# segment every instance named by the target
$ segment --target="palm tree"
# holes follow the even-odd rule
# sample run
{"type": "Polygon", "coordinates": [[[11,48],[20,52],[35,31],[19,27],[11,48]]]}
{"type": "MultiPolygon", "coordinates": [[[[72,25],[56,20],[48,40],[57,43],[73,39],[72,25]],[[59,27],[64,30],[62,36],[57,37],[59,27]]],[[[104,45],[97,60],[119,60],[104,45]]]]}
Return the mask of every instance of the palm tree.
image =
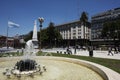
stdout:
{"type": "Polygon", "coordinates": [[[83,25],[83,37],[85,45],[86,47],[87,45],[87,44],[85,36],[85,28],[87,25],[88,20],[88,16],[87,12],[83,11],[80,18],[81,25],[83,25]]]}
{"type": "Polygon", "coordinates": [[[84,38],[85,40],[85,28],[86,24],[88,21],[88,16],[87,12],[83,11],[80,18],[81,24],[82,24],[84,28],[83,27],[84,38]]]}

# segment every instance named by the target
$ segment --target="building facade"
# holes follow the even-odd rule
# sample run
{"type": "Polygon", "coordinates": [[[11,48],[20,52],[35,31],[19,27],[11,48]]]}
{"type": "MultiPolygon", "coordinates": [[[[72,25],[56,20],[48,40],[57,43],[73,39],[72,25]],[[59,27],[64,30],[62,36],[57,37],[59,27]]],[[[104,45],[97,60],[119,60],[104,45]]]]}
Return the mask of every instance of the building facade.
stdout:
{"type": "Polygon", "coordinates": [[[117,8],[113,9],[100,13],[93,16],[92,15],[91,24],[91,36],[92,40],[99,40],[97,39],[101,40],[100,39],[102,40],[101,33],[103,26],[103,25],[105,22],[114,21],[120,19],[120,8],[117,8]]]}
{"type": "Polygon", "coordinates": [[[106,37],[106,38],[101,36],[102,34],[102,30],[104,26],[104,23],[109,22],[120,20],[120,6],[119,8],[115,8],[115,9],[108,10],[104,12],[99,13],[93,16],[92,15],[91,24],[91,42],[95,49],[100,49],[101,48],[106,49],[110,46],[113,46],[114,47],[119,45],[120,44],[119,41],[118,41],[114,39],[110,39],[106,37]]]}
{"type": "Polygon", "coordinates": [[[8,44],[8,48],[9,47],[17,48],[20,47],[20,43],[18,38],[13,37],[9,37],[7,38],[6,36],[2,36],[1,34],[0,39],[0,49],[2,47],[6,47],[8,44]],[[7,40],[7,45],[6,42],[6,38],[7,40]]]}
{"type": "Polygon", "coordinates": [[[55,26],[55,28],[59,31],[62,36],[63,40],[63,44],[75,46],[77,42],[78,44],[79,45],[85,45],[82,43],[86,43],[83,41],[88,40],[90,40],[91,29],[90,28],[90,23],[88,22],[87,21],[86,26],[83,26],[79,20],[75,21],[74,21],[62,24],[58,25],[55,26]]]}
{"type": "Polygon", "coordinates": [[[0,36],[0,47],[6,46],[6,37],[1,35],[0,36]]]}
{"type": "MultiPolygon", "coordinates": [[[[64,40],[67,39],[71,40],[74,39],[90,39],[90,31],[91,33],[90,25],[84,26],[82,25],[80,21],[74,21],[72,22],[66,23],[58,25],[55,26],[58,31],[59,31],[62,36],[62,37],[64,40]]],[[[90,23],[89,22],[89,24],[90,24],[90,23]]]]}

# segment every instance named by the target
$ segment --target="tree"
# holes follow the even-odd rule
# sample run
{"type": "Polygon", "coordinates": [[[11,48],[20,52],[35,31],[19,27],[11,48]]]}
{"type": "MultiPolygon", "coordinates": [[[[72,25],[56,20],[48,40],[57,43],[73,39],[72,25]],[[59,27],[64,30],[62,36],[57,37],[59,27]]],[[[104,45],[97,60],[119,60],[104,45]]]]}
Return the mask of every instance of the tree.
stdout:
{"type": "Polygon", "coordinates": [[[50,47],[51,47],[53,42],[55,38],[55,33],[54,29],[55,31],[54,23],[50,22],[50,23],[47,29],[48,41],[49,39],[50,47]]]}
{"type": "Polygon", "coordinates": [[[116,34],[119,40],[120,43],[120,20],[117,20],[116,23],[116,32],[117,30],[116,34]]]}
{"type": "MultiPolygon", "coordinates": [[[[87,41],[85,39],[85,27],[87,26],[88,20],[88,16],[87,12],[83,11],[80,18],[81,23],[83,26],[83,28],[84,40],[85,41],[87,41]]],[[[86,44],[86,42],[85,42],[85,46],[86,44]]]]}
{"type": "MultiPolygon", "coordinates": [[[[38,35],[37,34],[39,43],[40,41],[40,33],[42,33],[41,38],[42,47],[46,46],[49,47],[47,46],[52,47],[54,45],[55,41],[60,42],[62,39],[62,37],[59,31],[55,29],[57,28],[54,27],[54,23],[52,22],[50,22],[49,26],[47,28],[40,30],[42,31],[37,33],[38,35]]],[[[33,31],[30,31],[25,37],[25,41],[27,41],[31,39],[32,39],[33,31]]]]}
{"type": "Polygon", "coordinates": [[[42,33],[41,39],[43,41],[41,42],[46,41],[48,40],[48,35],[45,33],[47,33],[47,29],[44,29],[41,31],[42,33]]]}
{"type": "Polygon", "coordinates": [[[50,46],[51,48],[54,44],[55,40],[61,40],[62,38],[63,37],[59,34],[61,33],[59,32],[55,29],[53,21],[52,23],[51,21],[47,29],[47,33],[49,44],[50,42],[50,46]]]}
{"type": "MultiPolygon", "coordinates": [[[[120,24],[120,20],[116,20],[118,21],[110,21],[103,24],[103,28],[101,34],[101,35],[103,38],[112,39],[115,41],[115,39],[119,40],[118,42],[120,41],[120,24]]],[[[118,45],[119,43],[116,44],[118,45]]]]}
{"type": "MultiPolygon", "coordinates": [[[[48,27],[44,29],[41,30],[42,34],[41,36],[42,46],[50,47],[54,47],[52,46],[55,44],[55,40],[56,41],[60,42],[62,38],[62,37],[59,31],[58,32],[54,26],[54,23],[52,22],[50,22],[48,27]]],[[[39,35],[37,36],[39,37],[39,35]]],[[[40,32],[39,33],[40,35],[40,32]]],[[[39,39],[40,38],[38,38],[38,39],[39,39]]]]}
{"type": "Polygon", "coordinates": [[[120,29],[120,21],[109,21],[111,22],[107,22],[103,24],[103,28],[101,34],[101,35],[104,39],[105,37],[113,39],[116,38],[120,38],[118,37],[120,34],[119,35],[120,29]]]}
{"type": "Polygon", "coordinates": [[[86,22],[88,22],[88,16],[87,12],[83,11],[80,18],[81,23],[85,26],[86,26],[86,22]]]}
{"type": "Polygon", "coordinates": [[[29,33],[25,35],[25,42],[31,39],[32,39],[33,31],[30,31],[29,33]]]}

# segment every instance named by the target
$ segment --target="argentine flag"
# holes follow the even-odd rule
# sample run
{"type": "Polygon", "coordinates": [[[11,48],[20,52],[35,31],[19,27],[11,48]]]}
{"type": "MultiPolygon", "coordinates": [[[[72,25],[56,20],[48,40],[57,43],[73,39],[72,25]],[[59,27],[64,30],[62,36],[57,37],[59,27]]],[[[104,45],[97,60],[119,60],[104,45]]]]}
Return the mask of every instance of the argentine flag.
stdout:
{"type": "Polygon", "coordinates": [[[8,27],[12,28],[11,27],[19,28],[20,25],[15,23],[11,21],[8,21],[8,27]]]}

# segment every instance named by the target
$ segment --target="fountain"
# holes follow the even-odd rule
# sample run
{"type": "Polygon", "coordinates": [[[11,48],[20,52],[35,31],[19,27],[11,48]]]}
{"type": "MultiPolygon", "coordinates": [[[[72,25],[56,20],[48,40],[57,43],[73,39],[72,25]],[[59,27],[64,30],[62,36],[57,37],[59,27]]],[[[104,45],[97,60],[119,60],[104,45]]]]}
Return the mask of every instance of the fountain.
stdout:
{"type": "Polygon", "coordinates": [[[20,60],[20,61],[16,63],[16,70],[19,70],[20,72],[25,71],[31,71],[36,70],[36,66],[37,64],[35,60],[27,59],[23,60],[20,60]]]}
{"type": "Polygon", "coordinates": [[[29,75],[32,76],[30,75],[34,76],[33,75],[38,73],[42,74],[43,72],[41,69],[43,68],[44,71],[46,71],[46,67],[44,66],[42,67],[32,58],[36,56],[36,52],[37,52],[35,48],[39,47],[37,46],[39,45],[35,43],[38,43],[37,36],[36,20],[35,22],[33,32],[33,36],[32,40],[28,40],[26,43],[24,52],[23,59],[22,59],[15,64],[14,68],[10,69],[6,69],[6,71],[2,73],[5,75],[9,78],[11,78],[11,75],[14,75],[19,78],[23,75],[23,76],[25,75],[29,75]]]}
{"type": "Polygon", "coordinates": [[[34,46],[32,40],[28,40],[26,43],[24,53],[23,57],[24,55],[25,59],[28,58],[29,58],[36,55],[36,50],[35,52],[34,46]]]}
{"type": "MultiPolygon", "coordinates": [[[[1,58],[0,61],[1,65],[0,63],[0,80],[97,80],[95,79],[100,80],[109,80],[105,78],[99,74],[98,74],[97,70],[94,70],[86,66],[86,64],[82,64],[84,63],[78,60],[70,59],[66,58],[50,57],[51,56],[47,57],[48,56],[39,57],[35,56],[37,57],[34,57],[34,61],[33,59],[22,59],[22,57],[11,57],[11,59],[5,58],[1,58]],[[12,66],[15,65],[14,67],[12,66]],[[12,64],[9,64],[10,63],[12,64]],[[38,65],[39,64],[41,65],[38,65]],[[6,76],[3,76],[4,75],[6,76]]],[[[90,65],[88,66],[91,66],[93,68],[95,67],[90,65]]],[[[99,68],[98,71],[100,71],[99,68]]],[[[103,74],[102,71],[101,74],[103,74]]]]}
{"type": "Polygon", "coordinates": [[[60,57],[53,57],[43,56],[39,57],[35,55],[36,50],[35,49],[37,46],[34,47],[34,42],[37,41],[34,36],[34,39],[30,40],[26,42],[26,48],[25,46],[24,56],[20,57],[1,58],[0,59],[0,80],[108,80],[108,78],[104,72],[100,69],[95,66],[80,60],[73,59],[60,57]],[[6,76],[3,76],[4,75],[6,76]]]}
{"type": "MultiPolygon", "coordinates": [[[[45,56],[43,57],[39,57],[35,56],[35,50],[33,46],[32,40],[30,40],[26,42],[26,47],[24,53],[24,55],[21,59],[20,57],[14,58],[10,59],[12,60],[6,59],[0,60],[0,61],[4,61],[0,63],[0,74],[2,70],[3,72],[3,75],[7,76],[5,77],[1,77],[1,80],[96,80],[97,77],[97,80],[109,80],[106,77],[104,78],[96,72],[93,70],[87,67],[85,63],[84,65],[82,62],[71,59],[60,58],[56,57],[49,57],[45,56]],[[7,71],[3,71],[3,70],[7,69],[5,70],[7,71]],[[11,65],[9,64],[10,62],[11,64],[11,65]],[[87,74],[87,78],[86,76],[87,74]],[[43,64],[45,65],[42,65],[43,64]]],[[[105,73],[101,71],[100,73],[104,74],[102,73],[105,73]]],[[[99,69],[95,71],[100,71],[99,69]]],[[[94,66],[91,67],[94,68],[94,66]]],[[[2,76],[1,73],[0,76],[2,76]]]]}

